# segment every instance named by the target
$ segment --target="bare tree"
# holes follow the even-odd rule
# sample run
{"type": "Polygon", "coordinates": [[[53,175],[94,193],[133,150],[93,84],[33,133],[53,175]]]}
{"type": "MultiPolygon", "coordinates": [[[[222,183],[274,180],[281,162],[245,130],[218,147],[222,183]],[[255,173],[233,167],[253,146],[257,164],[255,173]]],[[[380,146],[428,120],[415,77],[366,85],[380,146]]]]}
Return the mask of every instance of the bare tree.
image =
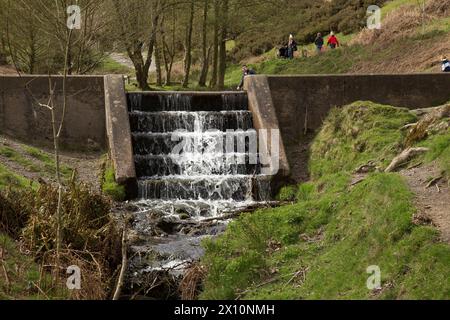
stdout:
{"type": "Polygon", "coordinates": [[[139,87],[143,90],[149,90],[148,77],[154,51],[159,20],[165,7],[160,0],[143,1],[135,0],[112,0],[114,9],[116,16],[119,29],[119,39],[125,48],[134,66],[139,87]],[[142,53],[146,47],[146,56],[142,53]],[[148,32],[145,30],[151,30],[148,32]]]}
{"type": "Polygon", "coordinates": [[[209,4],[209,0],[204,0],[202,30],[202,59],[201,63],[202,63],[201,71],[199,81],[199,86],[204,87],[206,86],[207,77],[209,69],[210,60],[211,46],[208,47],[207,41],[208,29],[208,16],[209,4]]]}
{"type": "Polygon", "coordinates": [[[212,71],[212,75],[210,83],[210,88],[215,88],[217,84],[218,70],[219,49],[219,45],[220,11],[220,0],[214,0],[214,24],[213,47],[213,54],[212,71]]]}
{"type": "Polygon", "coordinates": [[[220,15],[221,19],[220,36],[219,45],[219,50],[218,73],[218,77],[217,88],[221,91],[224,87],[224,83],[226,71],[226,67],[227,53],[226,48],[228,33],[228,24],[229,4],[229,0],[222,0],[221,13],[220,15]]]}
{"type": "Polygon", "coordinates": [[[188,23],[186,29],[185,42],[184,47],[185,53],[183,62],[184,64],[184,73],[183,86],[184,88],[188,87],[191,67],[192,61],[192,39],[193,27],[195,8],[195,4],[194,0],[191,0],[190,6],[189,17],[188,23]]]}

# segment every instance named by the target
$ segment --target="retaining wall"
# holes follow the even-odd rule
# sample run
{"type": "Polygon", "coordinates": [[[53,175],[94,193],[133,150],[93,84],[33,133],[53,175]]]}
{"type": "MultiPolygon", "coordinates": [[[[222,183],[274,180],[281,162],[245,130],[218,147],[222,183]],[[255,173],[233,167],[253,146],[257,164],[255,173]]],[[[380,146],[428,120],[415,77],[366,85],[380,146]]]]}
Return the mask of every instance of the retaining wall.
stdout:
{"type": "Polygon", "coordinates": [[[308,159],[305,146],[313,137],[307,132],[314,132],[320,127],[331,108],[346,105],[356,101],[363,100],[413,109],[436,106],[450,101],[450,74],[436,73],[432,74],[366,75],[335,75],[313,76],[250,76],[246,78],[246,87],[249,97],[249,107],[260,119],[256,122],[257,128],[271,128],[278,126],[281,132],[282,144],[285,153],[281,153],[281,168],[285,168],[282,173],[284,177],[290,177],[294,180],[299,181],[307,179],[307,168],[306,163],[308,159]]]}

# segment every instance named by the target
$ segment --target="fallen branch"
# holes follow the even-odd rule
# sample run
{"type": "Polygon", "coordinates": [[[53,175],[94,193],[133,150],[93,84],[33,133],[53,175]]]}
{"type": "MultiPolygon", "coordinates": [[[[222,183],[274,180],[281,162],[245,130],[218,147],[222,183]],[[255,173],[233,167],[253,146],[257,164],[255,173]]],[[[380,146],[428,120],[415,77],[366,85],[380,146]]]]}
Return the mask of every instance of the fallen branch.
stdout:
{"type": "Polygon", "coordinates": [[[206,222],[219,221],[223,221],[230,220],[236,218],[245,213],[252,213],[260,209],[266,209],[279,207],[285,205],[292,204],[292,202],[280,202],[274,201],[276,202],[271,202],[260,205],[251,206],[247,208],[233,211],[228,211],[225,215],[217,217],[213,217],[204,219],[201,220],[202,223],[206,222]]]}
{"type": "Polygon", "coordinates": [[[416,123],[412,123],[408,124],[402,127],[401,130],[406,130],[416,126],[418,124],[416,123]]]}
{"type": "Polygon", "coordinates": [[[443,177],[444,176],[440,176],[438,177],[433,178],[428,184],[427,183],[426,189],[430,188],[431,186],[435,184],[437,185],[437,181],[438,183],[443,177]]]}
{"type": "Polygon", "coordinates": [[[115,292],[113,299],[114,300],[119,300],[121,295],[123,285],[128,262],[127,255],[127,228],[125,225],[124,228],[122,238],[122,262],[121,269],[115,292]]]}
{"type": "Polygon", "coordinates": [[[417,155],[428,152],[430,150],[427,148],[409,148],[405,150],[400,154],[400,155],[395,158],[387,168],[384,172],[393,172],[397,170],[397,169],[405,164],[417,155]]]}

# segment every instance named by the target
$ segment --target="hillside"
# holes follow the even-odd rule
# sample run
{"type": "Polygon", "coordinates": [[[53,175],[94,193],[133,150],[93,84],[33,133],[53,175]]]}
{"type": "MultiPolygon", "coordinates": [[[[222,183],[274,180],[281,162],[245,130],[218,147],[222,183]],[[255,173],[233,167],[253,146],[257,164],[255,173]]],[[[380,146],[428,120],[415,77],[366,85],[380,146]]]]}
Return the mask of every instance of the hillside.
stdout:
{"type": "MultiPolygon", "coordinates": [[[[423,72],[440,72],[440,58],[444,55],[449,55],[450,41],[450,0],[440,1],[436,0],[426,1],[424,21],[422,25],[422,12],[416,1],[410,0],[395,0],[386,3],[382,11],[382,30],[372,30],[364,29],[357,33],[345,35],[339,34],[342,45],[338,50],[327,50],[320,55],[316,53],[313,45],[305,45],[301,48],[308,52],[308,57],[301,57],[299,51],[297,58],[291,61],[276,58],[276,49],[272,50],[258,57],[248,57],[241,62],[250,64],[259,74],[331,74],[354,73],[400,73],[423,72]]],[[[240,80],[240,69],[238,64],[229,68],[226,79],[227,86],[234,87],[240,80]]]]}
{"type": "MultiPolygon", "coordinates": [[[[384,173],[392,159],[405,148],[406,136],[411,136],[403,127],[418,120],[416,115],[407,110],[365,102],[358,102],[341,109],[335,109],[325,122],[312,147],[309,165],[312,180],[305,184],[283,188],[279,196],[280,200],[292,201],[291,205],[247,215],[232,223],[224,235],[215,240],[205,242],[206,255],[202,262],[209,272],[204,284],[203,299],[437,299],[447,299],[450,295],[450,248],[447,242],[448,224],[439,222],[449,221],[450,201],[448,183],[450,171],[450,146],[449,113],[442,119],[438,119],[427,128],[428,138],[414,142],[414,146],[426,146],[430,150],[424,155],[412,159],[401,173],[384,173]],[[432,175],[420,182],[420,190],[428,189],[443,205],[440,215],[430,217],[424,212],[435,212],[416,205],[422,195],[413,193],[409,179],[405,178],[410,170],[424,170],[430,174],[430,166],[441,176],[436,181],[432,175]],[[369,275],[366,271],[372,265],[381,269],[381,289],[370,290],[365,286],[369,275]]],[[[428,209],[439,205],[430,203],[428,209]]]]}

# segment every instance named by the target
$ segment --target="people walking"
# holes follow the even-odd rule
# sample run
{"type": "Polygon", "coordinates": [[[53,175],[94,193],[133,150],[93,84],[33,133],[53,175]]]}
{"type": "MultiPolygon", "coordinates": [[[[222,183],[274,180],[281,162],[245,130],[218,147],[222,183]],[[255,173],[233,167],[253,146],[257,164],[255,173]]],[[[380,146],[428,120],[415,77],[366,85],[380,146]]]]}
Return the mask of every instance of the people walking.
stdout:
{"type": "Polygon", "coordinates": [[[255,71],[251,69],[246,65],[245,64],[242,68],[242,78],[240,83],[238,87],[237,88],[238,91],[242,90],[244,86],[245,81],[245,77],[247,77],[249,75],[255,75],[256,73],[255,71]]]}
{"type": "Polygon", "coordinates": [[[324,40],[321,33],[318,33],[316,38],[315,41],[315,45],[318,53],[321,53],[323,48],[324,42],[324,40]]]}
{"type": "Polygon", "coordinates": [[[444,55],[442,58],[442,71],[445,72],[450,72],[450,62],[444,55]]]}
{"type": "Polygon", "coordinates": [[[337,38],[334,33],[335,32],[331,32],[330,34],[330,38],[328,40],[327,44],[331,49],[335,49],[340,46],[340,44],[337,38]]]}
{"type": "Polygon", "coordinates": [[[287,47],[287,58],[289,59],[293,59],[294,57],[294,52],[296,52],[298,50],[297,43],[294,39],[293,35],[291,34],[289,37],[289,41],[287,47]]]}

